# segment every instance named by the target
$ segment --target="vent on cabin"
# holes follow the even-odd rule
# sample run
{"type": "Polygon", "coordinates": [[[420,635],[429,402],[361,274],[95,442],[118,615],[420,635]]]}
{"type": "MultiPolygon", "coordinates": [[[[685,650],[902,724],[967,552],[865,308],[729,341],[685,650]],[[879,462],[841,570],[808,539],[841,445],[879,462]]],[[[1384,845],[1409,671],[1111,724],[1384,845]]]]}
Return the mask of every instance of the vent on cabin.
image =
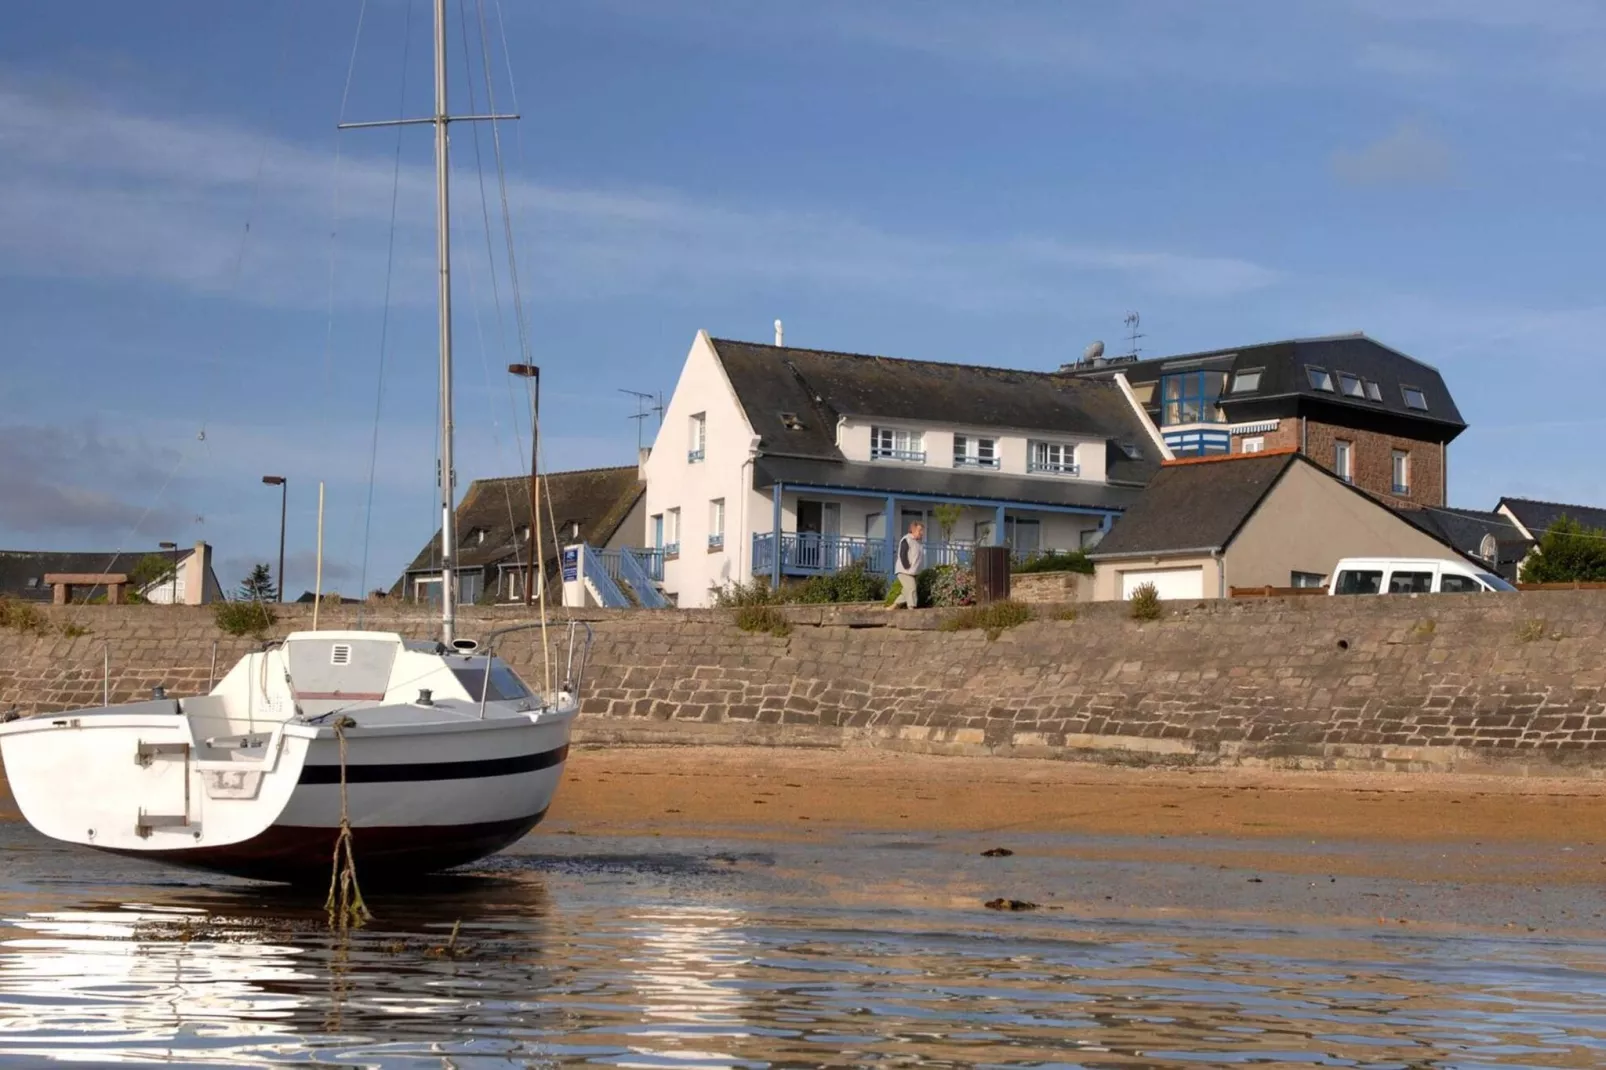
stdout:
{"type": "Polygon", "coordinates": [[[350,665],[352,649],[349,643],[336,643],[331,647],[330,664],[335,665],[350,665]]]}
{"type": "Polygon", "coordinates": [[[780,415],[781,422],[786,429],[794,431],[802,430],[804,426],[797,414],[792,412],[781,412],[780,415]]]}

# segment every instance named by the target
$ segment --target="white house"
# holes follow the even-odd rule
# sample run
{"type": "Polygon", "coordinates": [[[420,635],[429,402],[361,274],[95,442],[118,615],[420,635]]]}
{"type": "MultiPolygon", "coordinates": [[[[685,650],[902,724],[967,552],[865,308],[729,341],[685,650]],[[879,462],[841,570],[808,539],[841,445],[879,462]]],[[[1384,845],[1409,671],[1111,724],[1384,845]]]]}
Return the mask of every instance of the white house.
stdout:
{"type": "Polygon", "coordinates": [[[681,607],[705,606],[717,589],[758,576],[774,582],[836,570],[856,562],[886,572],[898,537],[917,518],[927,524],[928,563],[963,561],[975,545],[1008,544],[1018,553],[1090,547],[1138,495],[1167,453],[1156,431],[1122,380],[1098,381],[1069,375],[847,354],[715,339],[700,331],[691,348],[645,465],[648,544],[662,553],[663,590],[681,607]],[[932,511],[944,503],[960,507],[958,521],[945,533],[932,511]]]}

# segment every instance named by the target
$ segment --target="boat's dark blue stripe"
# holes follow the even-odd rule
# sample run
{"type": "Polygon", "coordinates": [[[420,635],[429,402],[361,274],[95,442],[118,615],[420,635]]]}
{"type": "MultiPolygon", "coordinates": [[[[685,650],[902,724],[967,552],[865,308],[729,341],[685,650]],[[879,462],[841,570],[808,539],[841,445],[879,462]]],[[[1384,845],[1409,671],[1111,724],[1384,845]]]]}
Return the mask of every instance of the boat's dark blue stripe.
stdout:
{"type": "MultiPolygon", "coordinates": [[[[347,782],[352,784],[436,781],[487,778],[527,772],[553,767],[565,761],[568,745],[540,753],[471,761],[394,764],[356,764],[347,766],[347,782]]],[[[303,767],[299,784],[338,784],[340,780],[340,765],[311,765],[303,767]]]]}

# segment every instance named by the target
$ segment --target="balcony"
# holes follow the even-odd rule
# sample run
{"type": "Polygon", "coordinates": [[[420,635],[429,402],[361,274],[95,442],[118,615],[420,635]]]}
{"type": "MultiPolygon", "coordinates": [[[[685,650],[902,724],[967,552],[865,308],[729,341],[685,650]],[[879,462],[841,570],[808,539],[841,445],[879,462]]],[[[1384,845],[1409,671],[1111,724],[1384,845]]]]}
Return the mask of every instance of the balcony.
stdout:
{"type": "Polygon", "coordinates": [[[688,463],[699,463],[705,460],[705,451],[701,448],[688,450],[688,463]]]}
{"type": "MultiPolygon", "coordinates": [[[[885,539],[854,536],[786,532],[781,535],[781,574],[787,576],[806,576],[830,574],[860,563],[870,572],[890,574],[887,546],[885,539]]],[[[957,540],[946,544],[929,542],[925,544],[926,567],[953,565],[969,568],[972,562],[975,542],[957,540]]],[[[753,535],[753,574],[770,576],[774,569],[774,536],[768,532],[753,535]]]]}
{"type": "Polygon", "coordinates": [[[998,458],[961,457],[955,456],[954,463],[954,468],[975,468],[996,470],[1001,466],[998,458]]]}
{"type": "Polygon", "coordinates": [[[710,534],[707,539],[708,549],[711,553],[724,550],[724,538],[723,534],[710,534]]]}
{"type": "Polygon", "coordinates": [[[925,463],[927,453],[923,450],[904,450],[872,446],[870,454],[872,460],[887,460],[921,464],[925,463]]]}
{"type": "Polygon", "coordinates": [[[1079,465],[1073,462],[1062,462],[1029,460],[1027,469],[1029,473],[1075,476],[1079,476],[1079,465]]]}
{"type": "Polygon", "coordinates": [[[664,560],[673,560],[678,559],[680,551],[680,546],[677,540],[676,542],[666,543],[662,546],[661,550],[664,560]]]}

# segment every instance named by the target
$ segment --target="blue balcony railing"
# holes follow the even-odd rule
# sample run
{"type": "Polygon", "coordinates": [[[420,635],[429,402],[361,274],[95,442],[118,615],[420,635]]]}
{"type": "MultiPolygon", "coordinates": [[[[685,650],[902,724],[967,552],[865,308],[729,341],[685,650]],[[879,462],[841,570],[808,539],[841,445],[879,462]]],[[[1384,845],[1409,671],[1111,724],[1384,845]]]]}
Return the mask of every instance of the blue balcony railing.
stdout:
{"type": "Polygon", "coordinates": [[[601,562],[609,576],[616,581],[626,580],[624,573],[625,566],[621,559],[623,555],[630,555],[643,573],[652,581],[662,582],[664,574],[663,562],[664,556],[662,549],[652,548],[626,548],[594,550],[595,559],[601,562]]]}
{"type": "Polygon", "coordinates": [[[972,468],[997,469],[1001,466],[998,457],[987,458],[968,456],[955,456],[954,461],[954,468],[972,468]]]}
{"type": "Polygon", "coordinates": [[[918,463],[924,463],[926,458],[926,451],[905,450],[886,448],[872,447],[870,457],[874,460],[889,460],[918,463]]]}
{"type": "Polygon", "coordinates": [[[1028,464],[1029,473],[1051,474],[1075,476],[1079,475],[1079,465],[1073,462],[1063,462],[1031,460],[1028,464]]]}
{"type": "Polygon", "coordinates": [[[709,551],[714,551],[723,550],[724,546],[724,538],[723,534],[710,534],[707,539],[709,551]]]}
{"type": "Polygon", "coordinates": [[[695,463],[702,462],[705,458],[705,452],[702,448],[688,450],[688,463],[695,463]]]}
{"type": "MultiPolygon", "coordinates": [[[[790,577],[830,574],[863,561],[866,570],[887,574],[890,570],[886,545],[883,539],[813,533],[786,533],[781,534],[781,574],[790,577]]],[[[967,569],[973,567],[976,543],[968,540],[956,540],[948,543],[925,542],[925,563],[928,568],[949,565],[967,569]]],[[[753,573],[760,576],[771,575],[774,569],[774,536],[768,532],[753,535],[753,573]]],[[[1011,549],[1011,562],[1022,563],[1046,553],[1066,552],[1041,548],[1011,549]]]]}

